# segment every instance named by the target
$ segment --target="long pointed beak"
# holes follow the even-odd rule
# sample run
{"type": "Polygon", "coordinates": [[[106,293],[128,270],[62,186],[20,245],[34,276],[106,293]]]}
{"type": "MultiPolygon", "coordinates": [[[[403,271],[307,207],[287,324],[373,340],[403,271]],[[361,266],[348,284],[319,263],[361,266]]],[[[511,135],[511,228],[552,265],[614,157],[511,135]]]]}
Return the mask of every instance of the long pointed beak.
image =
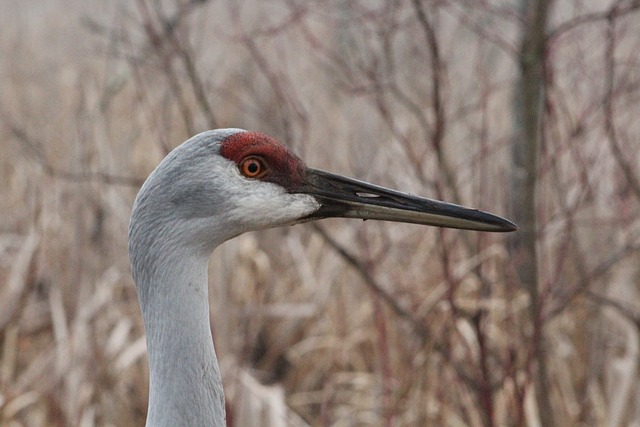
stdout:
{"type": "Polygon", "coordinates": [[[299,192],[312,195],[317,199],[321,206],[318,210],[304,219],[308,220],[335,217],[384,220],[462,229],[496,232],[510,232],[518,229],[517,225],[507,219],[482,211],[440,201],[415,196],[320,170],[308,168],[306,171],[305,182],[299,192]]]}

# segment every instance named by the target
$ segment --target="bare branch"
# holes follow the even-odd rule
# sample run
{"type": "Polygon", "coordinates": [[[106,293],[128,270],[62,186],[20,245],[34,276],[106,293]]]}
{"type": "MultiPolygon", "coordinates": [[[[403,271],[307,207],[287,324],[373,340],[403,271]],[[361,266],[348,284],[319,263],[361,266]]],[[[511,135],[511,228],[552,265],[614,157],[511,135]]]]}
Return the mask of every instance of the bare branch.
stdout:
{"type": "Polygon", "coordinates": [[[41,147],[43,146],[41,142],[35,140],[27,134],[26,130],[10,120],[5,113],[0,114],[7,125],[11,133],[18,142],[22,144],[31,154],[47,175],[69,181],[79,183],[94,182],[98,182],[106,184],[127,186],[135,188],[139,188],[145,179],[110,174],[110,173],[99,171],[87,171],[78,173],[61,170],[52,165],[45,156],[41,147]]]}
{"type": "Polygon", "coordinates": [[[610,148],[627,181],[628,185],[640,202],[640,179],[636,174],[633,167],[634,162],[627,161],[627,156],[622,150],[620,142],[618,137],[614,120],[615,116],[614,107],[615,69],[616,62],[614,57],[616,45],[615,30],[616,14],[611,14],[608,21],[607,31],[605,56],[606,70],[606,90],[604,102],[604,113],[605,127],[608,137],[610,148]]]}

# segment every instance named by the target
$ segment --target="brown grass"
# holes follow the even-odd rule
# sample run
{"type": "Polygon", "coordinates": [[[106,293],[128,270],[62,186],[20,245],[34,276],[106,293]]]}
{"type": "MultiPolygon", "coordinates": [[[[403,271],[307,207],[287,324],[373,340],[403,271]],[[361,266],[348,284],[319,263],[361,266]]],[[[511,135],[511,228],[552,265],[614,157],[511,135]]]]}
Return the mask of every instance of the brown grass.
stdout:
{"type": "MultiPolygon", "coordinates": [[[[441,66],[434,70],[421,26],[409,1],[382,2],[379,7],[347,2],[228,2],[111,2],[60,0],[56,2],[13,2],[0,13],[0,182],[0,424],[9,426],[78,425],[144,425],[148,378],[143,327],[128,264],[126,235],[131,205],[139,185],[166,153],[193,133],[212,127],[240,127],[267,132],[287,143],[311,165],[423,195],[440,198],[505,214],[508,200],[510,109],[517,44],[516,12],[489,2],[423,2],[440,46],[441,66]],[[437,73],[444,117],[434,113],[433,73],[437,73]]],[[[292,412],[280,425],[365,426],[481,426],[540,425],[533,390],[532,327],[527,316],[528,298],[513,272],[520,261],[507,252],[505,236],[372,222],[329,220],[319,223],[244,235],[217,248],[210,263],[212,326],[236,425],[254,425],[240,391],[261,397],[278,415],[281,394],[292,412]]],[[[638,377],[640,308],[638,256],[640,195],[631,178],[640,176],[637,142],[640,138],[639,15],[632,8],[619,17],[602,11],[598,2],[573,1],[556,4],[551,27],[563,30],[552,37],[538,193],[540,291],[554,416],[558,425],[620,426],[640,424],[638,377]]]]}

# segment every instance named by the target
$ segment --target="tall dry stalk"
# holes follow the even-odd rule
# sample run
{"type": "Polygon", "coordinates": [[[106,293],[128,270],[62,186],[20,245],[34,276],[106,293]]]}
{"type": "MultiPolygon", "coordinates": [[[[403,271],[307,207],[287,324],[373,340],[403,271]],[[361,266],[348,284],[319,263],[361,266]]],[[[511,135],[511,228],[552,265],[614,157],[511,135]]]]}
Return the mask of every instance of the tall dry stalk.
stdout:
{"type": "Polygon", "coordinates": [[[542,139],[543,111],[545,100],[545,62],[547,58],[547,26],[550,4],[547,0],[539,0],[531,1],[523,0],[520,4],[522,19],[521,39],[518,57],[520,75],[514,88],[513,113],[514,132],[512,137],[511,210],[514,220],[519,223],[521,230],[511,238],[511,253],[515,260],[515,267],[520,284],[526,289],[529,297],[529,320],[531,327],[532,366],[534,381],[534,391],[541,424],[551,427],[555,425],[548,365],[548,355],[543,316],[543,301],[540,294],[539,277],[538,238],[539,234],[537,194],[538,190],[538,159],[542,139]]]}

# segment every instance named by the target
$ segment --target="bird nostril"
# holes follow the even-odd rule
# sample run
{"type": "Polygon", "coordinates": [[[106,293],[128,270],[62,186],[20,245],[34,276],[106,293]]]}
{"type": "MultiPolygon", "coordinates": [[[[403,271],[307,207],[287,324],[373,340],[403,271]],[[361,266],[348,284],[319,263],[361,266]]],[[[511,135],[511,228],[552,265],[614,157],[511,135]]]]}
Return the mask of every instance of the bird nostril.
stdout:
{"type": "Polygon", "coordinates": [[[356,196],[364,198],[379,198],[380,196],[376,194],[364,192],[355,192],[356,196]]]}

